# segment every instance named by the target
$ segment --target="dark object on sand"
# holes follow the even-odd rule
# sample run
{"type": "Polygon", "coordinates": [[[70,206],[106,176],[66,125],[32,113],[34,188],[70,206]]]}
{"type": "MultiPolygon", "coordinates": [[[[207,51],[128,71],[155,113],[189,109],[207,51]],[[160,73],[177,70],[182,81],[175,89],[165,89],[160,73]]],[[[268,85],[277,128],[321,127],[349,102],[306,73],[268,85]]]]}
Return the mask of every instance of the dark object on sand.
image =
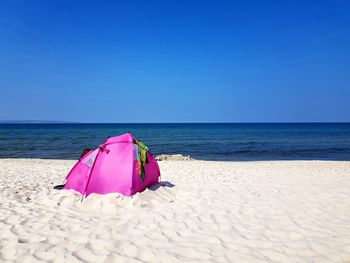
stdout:
{"type": "Polygon", "coordinates": [[[80,158],[81,158],[91,151],[91,149],[87,148],[85,148],[82,152],[80,158]]]}
{"type": "Polygon", "coordinates": [[[58,185],[54,186],[55,191],[56,190],[60,190],[64,189],[65,185],[66,184],[61,184],[63,185],[58,185]]]}

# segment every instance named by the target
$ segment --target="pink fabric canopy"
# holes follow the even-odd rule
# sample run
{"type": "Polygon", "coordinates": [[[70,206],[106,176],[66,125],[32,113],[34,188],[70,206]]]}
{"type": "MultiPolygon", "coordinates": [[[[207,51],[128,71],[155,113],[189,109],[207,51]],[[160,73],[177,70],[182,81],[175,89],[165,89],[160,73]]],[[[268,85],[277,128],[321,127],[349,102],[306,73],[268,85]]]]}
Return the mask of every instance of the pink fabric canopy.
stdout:
{"type": "Polygon", "coordinates": [[[150,185],[158,183],[160,172],[158,164],[152,154],[148,150],[147,155],[147,161],[144,165],[144,180],[140,175],[140,168],[138,164],[139,160],[138,151],[138,145],[134,143],[134,138],[129,132],[120,136],[108,138],[100,147],[88,153],[78,161],[67,175],[65,189],[73,189],[81,193],[82,195],[87,196],[92,193],[103,194],[116,192],[127,196],[131,196],[137,192],[142,192],[150,185]]]}

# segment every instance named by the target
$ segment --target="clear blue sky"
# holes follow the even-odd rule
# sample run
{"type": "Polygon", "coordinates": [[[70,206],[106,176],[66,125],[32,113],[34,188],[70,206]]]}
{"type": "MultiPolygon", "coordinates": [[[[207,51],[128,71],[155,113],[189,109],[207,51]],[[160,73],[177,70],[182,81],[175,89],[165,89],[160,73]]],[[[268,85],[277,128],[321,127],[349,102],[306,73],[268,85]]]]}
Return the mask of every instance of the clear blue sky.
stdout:
{"type": "Polygon", "coordinates": [[[0,120],[57,120],[91,122],[276,122],[321,121],[350,121],[350,1],[160,1],[9,1],[0,1],[0,120]]]}

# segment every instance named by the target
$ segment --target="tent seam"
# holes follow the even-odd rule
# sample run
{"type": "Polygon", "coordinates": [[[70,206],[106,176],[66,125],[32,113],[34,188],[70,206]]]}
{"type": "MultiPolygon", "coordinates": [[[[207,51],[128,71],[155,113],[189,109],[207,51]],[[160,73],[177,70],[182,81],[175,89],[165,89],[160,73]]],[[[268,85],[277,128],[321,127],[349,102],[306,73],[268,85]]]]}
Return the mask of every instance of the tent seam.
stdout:
{"type": "Polygon", "coordinates": [[[93,164],[91,168],[91,170],[89,174],[88,180],[83,193],[83,197],[85,196],[88,186],[89,185],[93,170],[94,170],[96,162],[97,161],[100,154],[101,150],[99,149],[93,164]]]}

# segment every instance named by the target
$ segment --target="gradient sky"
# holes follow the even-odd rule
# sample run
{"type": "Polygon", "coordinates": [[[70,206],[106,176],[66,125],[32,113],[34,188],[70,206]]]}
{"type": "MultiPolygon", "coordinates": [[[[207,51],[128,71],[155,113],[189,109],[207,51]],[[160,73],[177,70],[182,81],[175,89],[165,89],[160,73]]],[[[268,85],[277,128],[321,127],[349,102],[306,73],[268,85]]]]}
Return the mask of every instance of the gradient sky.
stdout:
{"type": "Polygon", "coordinates": [[[91,122],[261,122],[350,121],[350,1],[157,1],[9,1],[0,1],[0,120],[53,120],[91,122]]]}

